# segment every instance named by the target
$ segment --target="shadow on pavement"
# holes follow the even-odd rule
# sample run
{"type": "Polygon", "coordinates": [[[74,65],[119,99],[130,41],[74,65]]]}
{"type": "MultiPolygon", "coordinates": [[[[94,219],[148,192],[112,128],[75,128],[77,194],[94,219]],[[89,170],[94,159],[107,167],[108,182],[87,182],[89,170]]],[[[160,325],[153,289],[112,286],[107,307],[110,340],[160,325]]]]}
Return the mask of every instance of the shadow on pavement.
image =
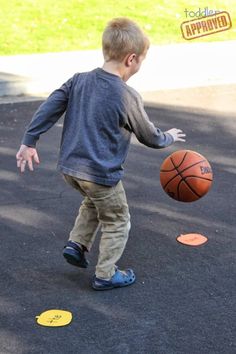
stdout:
{"type": "Polygon", "coordinates": [[[126,250],[119,263],[120,267],[132,266],[138,275],[136,284],[126,289],[120,289],[104,292],[94,292],[90,285],[97,259],[98,238],[89,256],[91,266],[86,270],[79,270],[65,263],[61,254],[82,198],[66,184],[55,170],[60,139],[62,120],[42,138],[38,145],[41,163],[34,172],[21,175],[16,171],[15,154],[24,130],[39,102],[0,105],[0,141],[1,187],[0,201],[1,223],[1,276],[0,325],[1,353],[41,353],[124,354],[129,353],[152,354],[197,354],[201,353],[232,354],[236,351],[235,334],[235,215],[236,173],[235,156],[236,116],[189,108],[155,105],[146,108],[152,121],[163,130],[175,127],[183,129],[187,135],[187,143],[179,143],[170,148],[157,151],[145,147],[133,140],[125,167],[126,172],[124,180],[131,212],[132,229],[126,250]],[[185,148],[198,151],[210,161],[214,174],[213,188],[202,200],[188,204],[177,202],[171,199],[162,191],[159,181],[159,168],[163,160],[173,151],[185,148]],[[64,309],[73,312],[73,321],[69,326],[60,328],[46,328],[38,326],[35,321],[35,316],[48,309],[64,309]],[[192,248],[176,243],[179,233],[199,232],[207,236],[209,241],[201,247],[192,248]]]}

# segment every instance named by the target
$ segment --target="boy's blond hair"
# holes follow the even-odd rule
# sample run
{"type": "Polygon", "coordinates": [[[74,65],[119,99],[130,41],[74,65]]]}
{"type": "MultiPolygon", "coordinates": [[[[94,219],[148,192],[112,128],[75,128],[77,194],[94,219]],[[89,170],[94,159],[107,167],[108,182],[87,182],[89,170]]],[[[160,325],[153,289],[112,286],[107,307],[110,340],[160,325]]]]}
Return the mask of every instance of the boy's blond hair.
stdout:
{"type": "Polygon", "coordinates": [[[103,53],[105,61],[109,61],[112,60],[120,62],[124,59],[126,55],[134,53],[139,57],[141,55],[148,49],[149,45],[149,41],[147,37],[139,27],[136,23],[129,19],[125,18],[115,18],[108,23],[103,33],[102,40],[102,45],[103,53]]]}

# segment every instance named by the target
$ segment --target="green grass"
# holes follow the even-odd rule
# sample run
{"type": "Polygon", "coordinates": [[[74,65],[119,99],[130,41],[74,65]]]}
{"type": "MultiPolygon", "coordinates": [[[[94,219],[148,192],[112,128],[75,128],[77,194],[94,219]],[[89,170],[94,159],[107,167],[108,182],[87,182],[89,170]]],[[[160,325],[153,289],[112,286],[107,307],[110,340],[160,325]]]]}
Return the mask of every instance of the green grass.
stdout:
{"type": "Polygon", "coordinates": [[[109,20],[114,17],[125,16],[137,21],[149,36],[152,44],[186,43],[181,34],[180,27],[181,23],[192,18],[187,18],[184,12],[186,8],[190,11],[197,11],[199,7],[203,10],[206,6],[213,10],[225,10],[229,12],[233,23],[233,28],[227,31],[193,40],[190,42],[220,41],[236,39],[236,11],[235,0],[221,1],[202,0],[178,1],[173,3],[169,0],[138,0],[133,2],[125,0],[55,0],[0,0],[0,55],[9,55],[31,53],[54,52],[100,48],[102,31],[109,20]]]}

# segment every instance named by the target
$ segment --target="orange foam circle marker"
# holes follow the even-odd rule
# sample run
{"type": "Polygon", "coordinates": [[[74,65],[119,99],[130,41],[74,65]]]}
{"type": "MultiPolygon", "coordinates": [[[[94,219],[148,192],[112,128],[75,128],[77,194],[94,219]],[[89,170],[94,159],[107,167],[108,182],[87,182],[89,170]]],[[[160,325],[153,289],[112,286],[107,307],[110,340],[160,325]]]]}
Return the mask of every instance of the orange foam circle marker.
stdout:
{"type": "Polygon", "coordinates": [[[207,242],[208,240],[209,239],[205,236],[200,234],[195,233],[192,233],[188,234],[181,234],[181,235],[177,237],[177,241],[183,244],[190,246],[199,246],[207,242]]]}

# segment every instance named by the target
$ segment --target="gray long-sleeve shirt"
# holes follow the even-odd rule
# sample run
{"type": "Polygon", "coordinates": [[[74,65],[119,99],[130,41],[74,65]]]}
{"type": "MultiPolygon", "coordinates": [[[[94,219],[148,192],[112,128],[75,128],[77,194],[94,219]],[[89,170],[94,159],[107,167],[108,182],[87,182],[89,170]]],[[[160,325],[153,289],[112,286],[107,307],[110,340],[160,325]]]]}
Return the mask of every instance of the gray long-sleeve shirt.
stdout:
{"type": "Polygon", "coordinates": [[[100,68],[88,72],[76,74],[59,88],[52,93],[36,112],[23,137],[22,144],[34,147],[41,134],[45,132],[58,121],[62,114],[66,112],[64,121],[58,165],[58,170],[63,173],[100,184],[111,186],[115,185],[123,176],[123,164],[127,155],[130,142],[131,134],[134,133],[139,141],[145,145],[154,148],[163,148],[172,144],[173,140],[171,135],[163,132],[151,123],[144,109],[142,100],[139,94],[116,75],[107,72],[100,68]]]}

